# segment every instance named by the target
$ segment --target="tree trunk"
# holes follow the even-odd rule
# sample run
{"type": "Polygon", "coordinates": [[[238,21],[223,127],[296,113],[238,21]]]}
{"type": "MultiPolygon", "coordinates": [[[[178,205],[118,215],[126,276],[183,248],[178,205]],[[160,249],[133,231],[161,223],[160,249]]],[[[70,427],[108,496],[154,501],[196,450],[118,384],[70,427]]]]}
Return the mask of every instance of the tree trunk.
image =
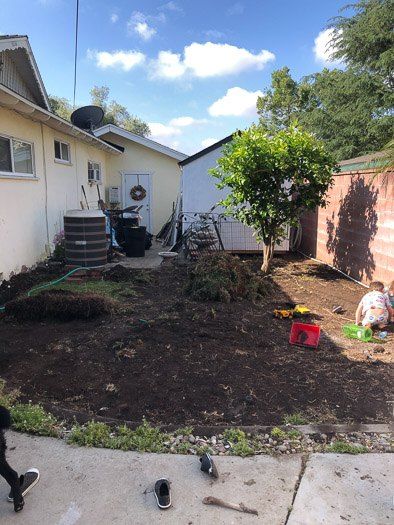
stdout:
{"type": "Polygon", "coordinates": [[[272,238],[265,242],[264,241],[263,250],[263,263],[261,267],[261,271],[265,274],[269,274],[270,267],[274,252],[275,240],[272,238]]]}

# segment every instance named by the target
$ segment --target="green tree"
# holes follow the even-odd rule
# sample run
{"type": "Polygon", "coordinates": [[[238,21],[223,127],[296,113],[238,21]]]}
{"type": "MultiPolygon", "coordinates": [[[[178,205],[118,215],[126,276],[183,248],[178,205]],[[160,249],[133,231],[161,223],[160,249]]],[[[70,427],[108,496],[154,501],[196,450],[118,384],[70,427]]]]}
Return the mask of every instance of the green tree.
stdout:
{"type": "Polygon", "coordinates": [[[70,102],[67,98],[63,98],[52,95],[50,95],[49,100],[51,111],[60,117],[64,119],[69,121],[71,114],[73,110],[70,102]]]}
{"type": "Polygon", "coordinates": [[[114,124],[134,133],[144,136],[150,135],[150,130],[148,124],[136,116],[130,114],[125,106],[122,105],[113,100],[109,102],[109,88],[106,86],[94,86],[90,92],[92,104],[102,107],[104,114],[103,124],[114,124]]]}
{"type": "Polygon", "coordinates": [[[257,104],[257,109],[259,116],[261,125],[270,132],[274,132],[289,127],[298,117],[301,102],[300,98],[299,87],[296,81],[291,77],[289,68],[285,67],[273,72],[271,78],[271,87],[265,91],[264,96],[258,97],[257,104]]]}
{"type": "Polygon", "coordinates": [[[394,61],[394,5],[393,0],[361,0],[356,3],[345,7],[344,9],[351,8],[355,11],[350,17],[341,16],[334,18],[332,25],[335,29],[332,45],[333,57],[342,60],[349,66],[381,75],[393,85],[394,61]]]}
{"type": "Polygon", "coordinates": [[[230,194],[220,203],[227,209],[227,213],[248,226],[252,227],[263,244],[263,263],[261,269],[266,274],[269,270],[276,242],[284,238],[287,226],[296,224],[300,215],[306,210],[313,210],[319,205],[324,207],[326,193],[332,183],[332,174],[337,168],[332,156],[326,150],[323,143],[310,134],[293,126],[271,135],[261,126],[253,125],[245,131],[233,136],[233,140],[224,147],[223,155],[218,161],[218,167],[209,171],[213,176],[219,179],[218,188],[230,188],[230,194]]]}
{"type": "Polygon", "coordinates": [[[336,69],[332,70],[325,69],[304,79],[299,86],[305,100],[303,109],[298,113],[298,119],[304,128],[324,141],[327,148],[339,160],[353,157],[380,150],[392,137],[392,131],[394,127],[394,117],[391,109],[394,103],[393,93],[387,83],[381,82],[380,76],[366,72],[362,72],[351,68],[345,71],[336,69]]]}

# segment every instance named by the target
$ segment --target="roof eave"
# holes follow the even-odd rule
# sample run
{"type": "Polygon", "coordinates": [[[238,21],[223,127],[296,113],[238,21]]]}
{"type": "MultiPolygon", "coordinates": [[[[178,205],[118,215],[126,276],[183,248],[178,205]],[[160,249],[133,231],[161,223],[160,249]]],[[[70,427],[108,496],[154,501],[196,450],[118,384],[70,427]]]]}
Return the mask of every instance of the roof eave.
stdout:
{"type": "Polygon", "coordinates": [[[97,136],[102,136],[108,133],[112,133],[127,139],[131,141],[168,156],[176,160],[181,161],[189,157],[185,154],[145,137],[138,135],[113,124],[108,124],[94,130],[94,134],[97,136]]]}
{"type": "Polygon", "coordinates": [[[119,150],[111,146],[100,139],[92,135],[77,127],[47,110],[31,102],[10,89],[0,84],[0,107],[12,110],[29,119],[38,122],[43,123],[48,126],[65,134],[77,138],[83,142],[91,145],[112,154],[122,154],[119,150]]]}

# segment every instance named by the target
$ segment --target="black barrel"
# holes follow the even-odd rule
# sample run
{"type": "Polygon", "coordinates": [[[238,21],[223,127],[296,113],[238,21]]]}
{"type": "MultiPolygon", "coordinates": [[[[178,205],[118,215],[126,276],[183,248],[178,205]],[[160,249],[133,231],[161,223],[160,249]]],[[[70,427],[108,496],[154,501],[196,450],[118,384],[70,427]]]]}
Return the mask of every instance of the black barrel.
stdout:
{"type": "Polygon", "coordinates": [[[66,263],[70,265],[84,267],[98,267],[106,264],[107,260],[107,244],[106,239],[105,216],[100,210],[71,210],[66,212],[64,219],[65,245],[65,253],[66,263]]]}
{"type": "Polygon", "coordinates": [[[126,257],[145,257],[145,246],[146,226],[140,226],[138,227],[124,227],[125,247],[126,257]]]}

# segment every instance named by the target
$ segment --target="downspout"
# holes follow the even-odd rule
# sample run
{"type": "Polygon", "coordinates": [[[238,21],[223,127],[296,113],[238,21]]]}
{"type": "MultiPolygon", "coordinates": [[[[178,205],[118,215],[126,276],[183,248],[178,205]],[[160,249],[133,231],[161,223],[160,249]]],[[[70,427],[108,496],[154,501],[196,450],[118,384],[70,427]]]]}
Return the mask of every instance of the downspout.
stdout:
{"type": "Polygon", "coordinates": [[[48,210],[48,189],[47,172],[46,159],[45,142],[44,137],[43,122],[40,123],[42,143],[43,166],[45,186],[45,215],[46,227],[47,243],[47,247],[46,251],[49,256],[50,254],[50,246],[49,233],[48,210]]]}

